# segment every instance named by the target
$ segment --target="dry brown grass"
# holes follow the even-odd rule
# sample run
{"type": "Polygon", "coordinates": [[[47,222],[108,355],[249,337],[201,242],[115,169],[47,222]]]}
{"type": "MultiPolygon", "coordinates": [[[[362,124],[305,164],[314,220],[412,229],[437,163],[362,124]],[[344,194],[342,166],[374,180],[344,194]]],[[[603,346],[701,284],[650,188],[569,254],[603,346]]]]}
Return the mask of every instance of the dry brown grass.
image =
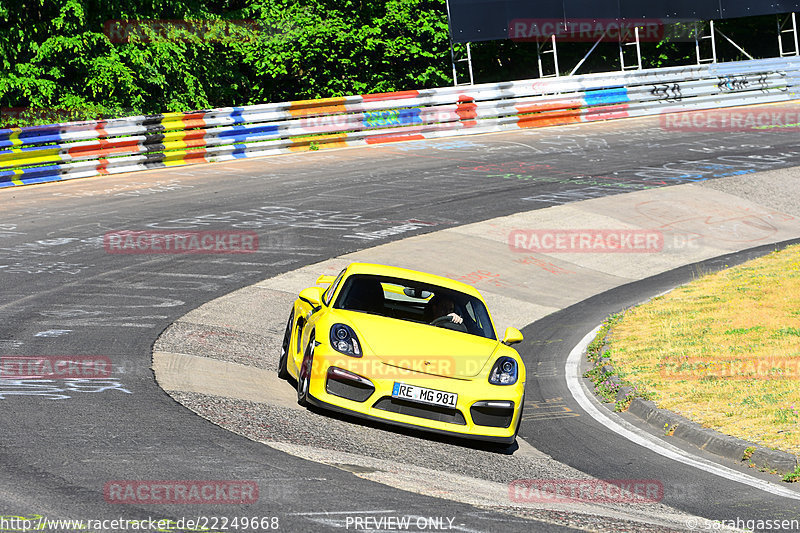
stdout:
{"type": "Polygon", "coordinates": [[[688,284],[629,311],[612,330],[610,354],[615,367],[623,378],[649,394],[659,407],[670,409],[717,431],[800,455],[800,244],[727,270],[703,276],[688,284]]]}

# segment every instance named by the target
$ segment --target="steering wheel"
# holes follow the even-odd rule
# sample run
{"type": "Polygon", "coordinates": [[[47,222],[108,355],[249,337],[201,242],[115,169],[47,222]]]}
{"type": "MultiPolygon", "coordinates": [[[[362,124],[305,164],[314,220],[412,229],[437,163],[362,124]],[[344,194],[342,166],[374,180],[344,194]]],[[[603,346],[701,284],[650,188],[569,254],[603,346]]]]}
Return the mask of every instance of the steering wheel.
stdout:
{"type": "Polygon", "coordinates": [[[467,328],[463,323],[459,324],[452,321],[452,317],[448,315],[444,315],[446,316],[439,317],[433,320],[430,325],[432,325],[452,330],[463,332],[467,332],[467,328]]]}

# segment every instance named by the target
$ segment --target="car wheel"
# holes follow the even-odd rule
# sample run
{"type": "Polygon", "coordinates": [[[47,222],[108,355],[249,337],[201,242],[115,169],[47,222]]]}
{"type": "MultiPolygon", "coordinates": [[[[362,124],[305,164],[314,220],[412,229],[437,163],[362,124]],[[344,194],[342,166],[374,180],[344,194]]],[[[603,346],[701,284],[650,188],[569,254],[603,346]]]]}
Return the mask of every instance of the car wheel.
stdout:
{"type": "Polygon", "coordinates": [[[291,376],[288,371],[288,356],[291,337],[294,314],[294,310],[291,311],[282,343],[280,358],[278,365],[278,377],[281,379],[288,380],[291,376]]]}
{"type": "Polygon", "coordinates": [[[297,388],[298,403],[303,406],[308,406],[309,404],[308,400],[312,371],[313,361],[313,356],[315,341],[313,332],[310,337],[308,345],[306,349],[299,373],[297,388]]]}

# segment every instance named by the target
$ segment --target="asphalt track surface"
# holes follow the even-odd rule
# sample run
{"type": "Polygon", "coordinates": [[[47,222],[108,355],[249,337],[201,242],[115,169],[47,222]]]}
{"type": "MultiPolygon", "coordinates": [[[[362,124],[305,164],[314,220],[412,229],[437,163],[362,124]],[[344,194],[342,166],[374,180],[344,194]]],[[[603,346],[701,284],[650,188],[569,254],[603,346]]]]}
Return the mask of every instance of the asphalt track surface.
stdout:
{"type": "MultiPolygon", "coordinates": [[[[599,196],[800,165],[800,139],[791,131],[695,133],[662,130],[658,118],[303,154],[0,190],[0,313],[0,354],[11,356],[109,356],[115,368],[109,380],[0,380],[0,503],[3,515],[61,518],[179,518],[200,516],[279,516],[282,531],[322,531],[334,528],[312,513],[355,514],[390,510],[403,515],[452,517],[463,531],[557,531],[555,524],[515,518],[461,504],[405,492],[357,478],[348,472],[295,458],[220,429],[180,406],[155,384],[150,366],[151,347],[161,331],[188,311],[212,299],[265,278],[333,256],[415,234],[599,196]],[[104,501],[103,485],[114,480],[186,480],[255,480],[260,488],[258,503],[247,505],[118,505],[104,501]],[[103,247],[103,234],[120,230],[205,230],[254,230],[259,236],[259,251],[248,255],[110,255],[103,247]],[[379,232],[410,222],[423,221],[415,230],[388,236],[379,232]]],[[[521,433],[531,444],[561,461],[600,478],[649,478],[667,480],[664,503],[709,518],[800,518],[800,505],[683,467],[628,444],[584,417],[523,425],[521,433]]],[[[617,289],[527,327],[524,356],[542,361],[560,357],[607,314],[684,280],[688,269],[617,289]]],[[[552,397],[559,385],[540,377],[541,397],[552,397]]]]}

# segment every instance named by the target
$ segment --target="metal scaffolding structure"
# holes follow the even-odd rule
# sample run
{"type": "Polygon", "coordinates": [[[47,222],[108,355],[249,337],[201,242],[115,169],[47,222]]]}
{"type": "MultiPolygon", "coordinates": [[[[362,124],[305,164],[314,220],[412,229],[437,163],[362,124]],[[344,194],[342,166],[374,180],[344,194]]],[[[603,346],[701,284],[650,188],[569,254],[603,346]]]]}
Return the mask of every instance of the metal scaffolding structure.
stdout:
{"type": "Polygon", "coordinates": [[[782,19],[778,15],[778,40],[779,52],[781,57],[794,56],[800,55],[800,46],[798,43],[798,34],[797,17],[795,12],[792,12],[791,14],[782,19]],[[791,35],[789,39],[792,48],[788,48],[784,46],[784,36],[791,35]],[[789,29],[786,25],[790,25],[789,29]]]}
{"type": "MultiPolygon", "coordinates": [[[[718,28],[713,20],[695,22],[692,32],[695,48],[696,64],[718,63],[718,44],[721,39],[728,43],[749,59],[755,59],[748,52],[718,28]]],[[[553,34],[540,40],[537,36],[536,44],[537,62],[539,78],[561,77],[561,70],[559,60],[557,35],[553,34]]],[[[797,13],[793,12],[785,15],[777,15],[777,34],[779,57],[800,56],[800,45],[798,33],[797,13]]],[[[643,69],[641,42],[641,28],[637,25],[633,30],[632,39],[620,32],[619,41],[619,71],[639,70],[643,69]]],[[[452,69],[454,85],[474,85],[473,65],[470,42],[466,42],[463,57],[457,57],[455,44],[451,34],[450,43],[452,69]],[[459,83],[457,68],[458,63],[466,63],[469,79],[468,83],[459,83]]],[[[593,53],[601,42],[608,41],[604,32],[584,56],[567,75],[574,75],[593,53]]],[[[448,23],[450,22],[450,0],[446,0],[448,23]]]]}
{"type": "Polygon", "coordinates": [[[450,47],[454,85],[454,86],[465,85],[474,85],[473,69],[471,51],[471,43],[465,43],[465,57],[456,58],[457,54],[454,43],[451,40],[450,47]],[[458,83],[457,64],[462,62],[467,64],[469,79],[469,83],[458,83]]]}

